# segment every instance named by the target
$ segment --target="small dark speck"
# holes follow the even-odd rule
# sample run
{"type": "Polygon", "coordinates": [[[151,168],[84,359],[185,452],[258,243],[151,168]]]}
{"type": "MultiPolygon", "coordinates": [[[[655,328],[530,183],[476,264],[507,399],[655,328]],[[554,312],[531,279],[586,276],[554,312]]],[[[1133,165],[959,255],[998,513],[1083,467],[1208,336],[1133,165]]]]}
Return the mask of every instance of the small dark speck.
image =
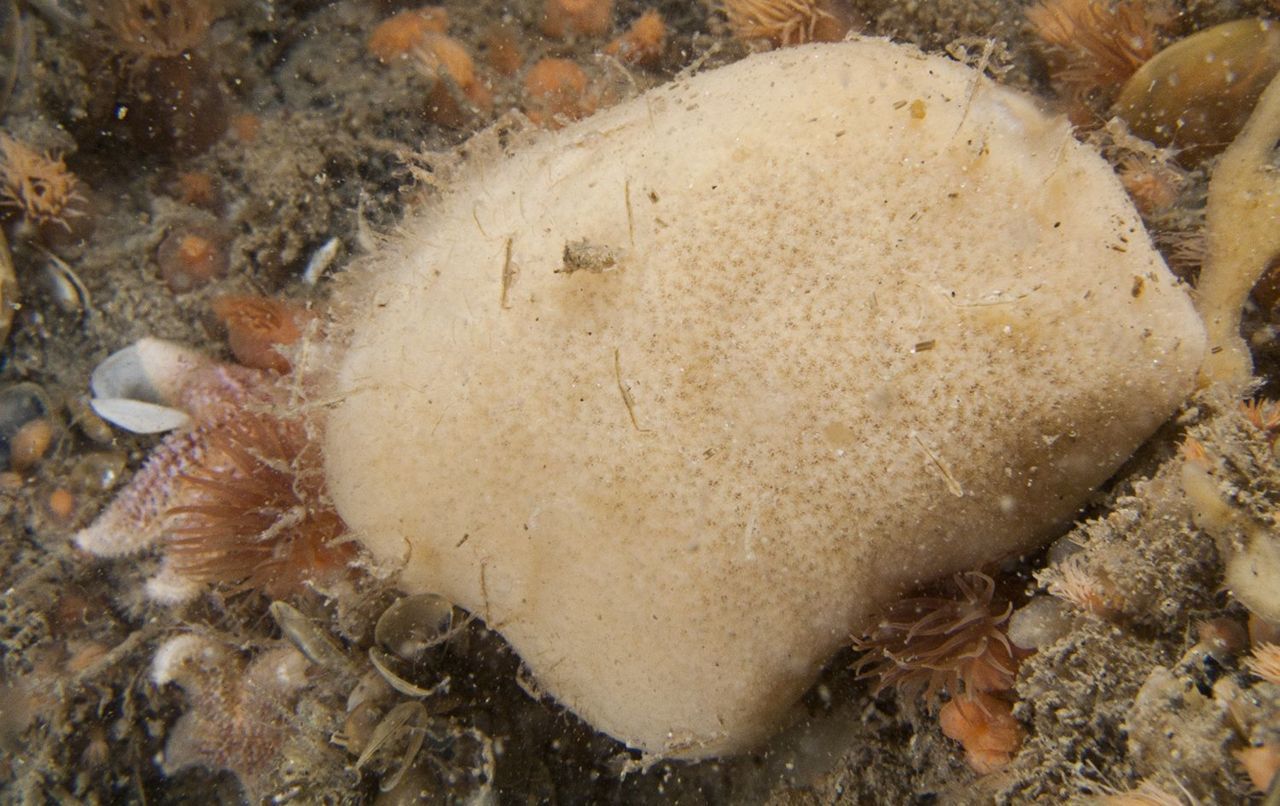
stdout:
{"type": "Polygon", "coordinates": [[[1053,224],[1053,228],[1057,229],[1061,226],[1061,222],[1059,221],[1060,222],[1056,222],[1053,224]]]}
{"type": "Polygon", "coordinates": [[[470,537],[469,533],[465,533],[461,539],[455,546],[455,548],[460,548],[470,537]]]}
{"type": "Polygon", "coordinates": [[[1131,289],[1131,293],[1132,297],[1136,298],[1140,297],[1144,289],[1144,278],[1135,275],[1131,289]]]}

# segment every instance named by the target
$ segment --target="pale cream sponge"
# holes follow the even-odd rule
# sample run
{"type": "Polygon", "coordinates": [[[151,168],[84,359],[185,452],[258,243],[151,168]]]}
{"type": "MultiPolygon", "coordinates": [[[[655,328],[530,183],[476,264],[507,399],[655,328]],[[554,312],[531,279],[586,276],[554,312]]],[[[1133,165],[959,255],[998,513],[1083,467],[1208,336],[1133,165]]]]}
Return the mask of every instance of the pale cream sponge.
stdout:
{"type": "Polygon", "coordinates": [[[340,512],[381,567],[398,571],[402,589],[440,593],[479,615],[517,650],[540,687],[596,728],[651,754],[697,757],[743,750],[775,730],[826,660],[887,603],[917,584],[1033,547],[1052,535],[1191,391],[1206,336],[1186,294],[1164,266],[1108,165],[1027,99],[954,62],[882,40],[777,50],[667,85],[465,173],[443,200],[406,222],[406,236],[339,300],[351,346],[336,372],[325,441],[328,478],[340,512]]]}

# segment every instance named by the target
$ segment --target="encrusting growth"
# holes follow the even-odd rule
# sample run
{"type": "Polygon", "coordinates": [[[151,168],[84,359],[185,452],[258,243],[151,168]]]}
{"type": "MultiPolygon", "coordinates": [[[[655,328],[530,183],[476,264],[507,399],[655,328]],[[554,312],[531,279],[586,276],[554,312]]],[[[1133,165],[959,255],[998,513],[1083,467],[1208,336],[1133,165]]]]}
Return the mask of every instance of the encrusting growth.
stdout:
{"type": "Polygon", "coordinates": [[[1274,145],[1280,133],[1280,79],[1272,80],[1241,132],[1217,163],[1211,177],[1206,209],[1207,253],[1197,290],[1197,303],[1210,339],[1211,350],[1201,369],[1201,382],[1225,382],[1242,389],[1252,377],[1252,357],[1240,334],[1242,312],[1251,290],[1264,271],[1280,253],[1280,235],[1273,223],[1280,218],[1280,181],[1271,164],[1274,145]]]}

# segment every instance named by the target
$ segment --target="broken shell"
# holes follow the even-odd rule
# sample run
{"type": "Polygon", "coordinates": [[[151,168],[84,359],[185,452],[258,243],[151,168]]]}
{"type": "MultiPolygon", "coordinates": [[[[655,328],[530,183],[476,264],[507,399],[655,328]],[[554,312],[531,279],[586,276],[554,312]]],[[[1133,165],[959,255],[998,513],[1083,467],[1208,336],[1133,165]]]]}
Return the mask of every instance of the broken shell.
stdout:
{"type": "Polygon", "coordinates": [[[365,701],[348,711],[340,731],[331,738],[333,744],[343,747],[350,753],[359,754],[366,748],[380,721],[380,706],[373,702],[365,701]]]}
{"type": "Polygon", "coordinates": [[[1280,70],[1280,27],[1268,20],[1246,19],[1218,25],[1188,37],[1163,50],[1141,67],[1124,85],[1114,107],[1113,113],[1124,119],[1134,134],[1162,146],[1171,144],[1189,151],[1183,158],[1194,160],[1218,151],[1231,142],[1247,120],[1262,92],[1280,70]]]}
{"type": "Polygon", "coordinates": [[[434,594],[422,594],[402,597],[387,608],[377,622],[374,633],[375,641],[386,649],[407,660],[416,660],[429,649],[441,644],[453,635],[453,604],[442,597],[434,594]]]}
{"type": "Polygon", "coordinates": [[[352,712],[357,708],[368,705],[378,705],[392,696],[392,690],[381,675],[375,672],[369,672],[363,675],[348,695],[346,706],[348,712],[352,712]]]}
{"type": "Polygon", "coordinates": [[[41,278],[44,288],[58,308],[66,313],[81,316],[91,308],[91,300],[88,290],[69,265],[52,253],[46,253],[41,278]]]}
{"type": "Polygon", "coordinates": [[[90,404],[94,412],[107,421],[125,430],[138,434],[149,434],[160,433],[187,426],[192,421],[188,414],[178,409],[137,400],[122,398],[94,398],[90,404]]]}
{"type": "Polygon", "coordinates": [[[406,696],[417,698],[425,698],[447,692],[451,681],[449,677],[445,676],[438,682],[429,688],[424,688],[408,681],[395,670],[396,659],[385,651],[376,646],[369,648],[368,655],[371,663],[378,672],[394,690],[406,696]]]}
{"type": "Polygon", "coordinates": [[[269,611],[284,635],[310,660],[322,668],[353,675],[358,673],[352,661],[333,638],[316,625],[314,621],[292,606],[282,601],[277,601],[270,604],[269,611]]]}
{"type": "Polygon", "coordinates": [[[314,251],[302,274],[302,281],[308,285],[315,285],[321,277],[334,262],[342,245],[341,240],[336,236],[331,238],[314,251]]]}
{"type": "Polygon", "coordinates": [[[382,747],[406,734],[410,737],[398,767],[380,783],[380,789],[385,792],[395,787],[412,764],[426,738],[425,723],[429,717],[422,702],[412,701],[400,703],[387,714],[374,730],[368,741],[367,745],[353,766],[358,770],[365,766],[382,747]]]}
{"type": "Polygon", "coordinates": [[[127,466],[124,454],[111,452],[92,452],[81,457],[68,473],[68,482],[78,490],[98,492],[110,490],[118,484],[127,466]]]}

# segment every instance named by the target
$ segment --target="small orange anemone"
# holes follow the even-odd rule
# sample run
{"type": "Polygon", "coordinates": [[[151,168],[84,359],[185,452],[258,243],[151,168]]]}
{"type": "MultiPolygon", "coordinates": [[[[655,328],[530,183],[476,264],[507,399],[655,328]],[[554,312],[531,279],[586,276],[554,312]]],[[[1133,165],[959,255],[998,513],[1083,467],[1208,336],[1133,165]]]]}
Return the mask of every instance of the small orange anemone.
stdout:
{"type": "Polygon", "coordinates": [[[1264,432],[1273,439],[1280,430],[1280,402],[1263,399],[1251,399],[1240,403],[1240,409],[1241,413],[1249,423],[1259,430],[1264,432]]]}
{"type": "Polygon", "coordinates": [[[592,36],[605,36],[612,27],[613,8],[614,4],[613,0],[546,0],[540,26],[542,33],[550,38],[563,39],[571,35],[592,36]]]}
{"type": "Polygon", "coordinates": [[[1008,765],[1026,737],[1026,731],[1012,715],[1011,705],[1005,701],[977,691],[972,698],[964,697],[951,700],[942,709],[939,715],[939,722],[944,735],[961,743],[965,750],[967,762],[974,771],[982,775],[997,771],[1008,765]]]}
{"type": "Polygon", "coordinates": [[[526,115],[536,124],[557,128],[565,120],[575,120],[589,115],[595,109],[595,99],[588,91],[589,81],[585,72],[573,61],[557,58],[544,58],[531,67],[524,79],[526,99],[526,115]]]}
{"type": "Polygon", "coordinates": [[[1126,605],[1123,595],[1106,571],[1088,565],[1085,556],[1079,553],[1070,556],[1060,562],[1050,566],[1041,576],[1050,595],[1068,602],[1089,614],[1104,619],[1115,618],[1123,613],[1126,605]]]}
{"type": "Polygon", "coordinates": [[[296,343],[300,339],[303,313],[297,306],[280,300],[253,296],[230,295],[213,300],[212,307],[215,314],[226,326],[229,345],[238,362],[248,367],[271,370],[281,373],[289,372],[291,362],[278,348],[296,343]]]}
{"type": "Polygon", "coordinates": [[[162,278],[173,293],[184,293],[209,283],[225,275],[229,267],[228,233],[221,226],[202,223],[184,223],[171,230],[161,242],[156,251],[156,261],[162,278]]]}
{"type": "Polygon", "coordinates": [[[449,20],[447,11],[439,7],[426,7],[399,13],[379,23],[370,34],[366,44],[370,53],[383,63],[388,63],[398,58],[404,58],[423,44],[429,33],[443,34],[448,30],[449,20]]]}
{"type": "Polygon", "coordinates": [[[425,35],[421,46],[414,50],[413,54],[420,72],[434,80],[428,99],[428,115],[434,122],[455,128],[464,125],[474,113],[487,113],[492,108],[492,94],[476,74],[474,62],[466,47],[456,39],[436,32],[425,35]]]}
{"type": "Polygon", "coordinates": [[[496,72],[504,76],[513,76],[519,71],[525,61],[521,42],[515,31],[504,25],[496,25],[488,30],[482,40],[485,62],[496,72]]]}
{"type": "Polygon", "coordinates": [[[666,39],[666,25],[660,13],[654,9],[649,9],[633,22],[626,32],[612,40],[604,49],[605,54],[615,56],[626,63],[650,67],[654,66],[661,57],[666,39]]]}

